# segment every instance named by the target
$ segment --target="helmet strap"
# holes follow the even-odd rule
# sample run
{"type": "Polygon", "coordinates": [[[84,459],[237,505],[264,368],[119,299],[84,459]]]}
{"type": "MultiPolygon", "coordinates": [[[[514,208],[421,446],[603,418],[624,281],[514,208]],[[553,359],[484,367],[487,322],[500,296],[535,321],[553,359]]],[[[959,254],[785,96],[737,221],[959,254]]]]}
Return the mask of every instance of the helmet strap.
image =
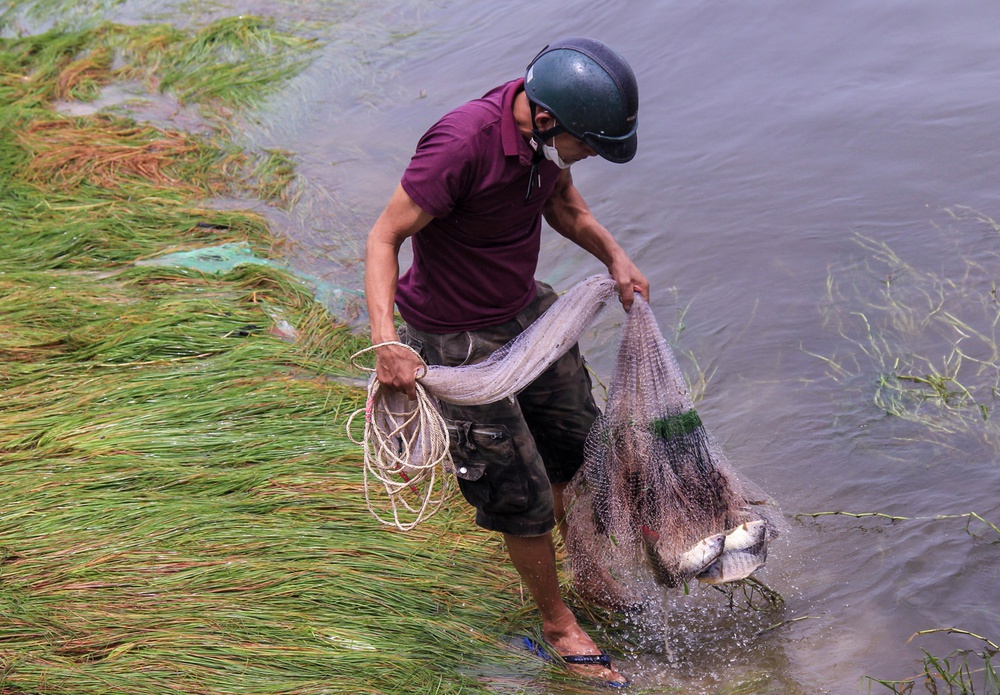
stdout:
{"type": "Polygon", "coordinates": [[[538,166],[544,158],[544,154],[542,150],[536,143],[532,142],[534,149],[529,176],[527,189],[525,197],[525,203],[530,200],[533,190],[536,185],[540,187],[541,183],[538,171],[538,166]]]}
{"type": "MultiPolygon", "coordinates": [[[[535,102],[529,99],[528,101],[529,105],[533,138],[530,144],[537,153],[541,144],[550,139],[564,132],[568,132],[566,128],[560,124],[553,114],[552,118],[556,121],[556,125],[544,131],[539,130],[536,123],[536,117],[538,106],[535,102]]],[[[547,111],[550,115],[552,113],[547,111]]]]}
{"type": "Polygon", "coordinates": [[[568,131],[557,121],[556,125],[544,131],[539,130],[535,121],[537,110],[537,103],[528,99],[532,126],[532,137],[529,143],[534,151],[525,199],[526,203],[530,198],[534,187],[541,184],[538,166],[545,157],[542,147],[546,141],[568,131]]]}

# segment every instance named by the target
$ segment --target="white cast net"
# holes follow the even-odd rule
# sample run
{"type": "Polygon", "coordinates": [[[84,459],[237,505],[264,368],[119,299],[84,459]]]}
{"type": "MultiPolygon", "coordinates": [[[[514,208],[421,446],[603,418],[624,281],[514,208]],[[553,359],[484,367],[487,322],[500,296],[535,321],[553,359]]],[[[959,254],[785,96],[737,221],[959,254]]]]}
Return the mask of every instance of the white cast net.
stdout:
{"type": "Polygon", "coordinates": [[[530,384],[552,363],[570,349],[606,306],[609,300],[617,296],[617,284],[608,276],[599,275],[590,277],[576,285],[559,298],[548,310],[516,338],[497,350],[481,363],[456,367],[428,366],[426,376],[420,381],[438,399],[461,405],[475,405],[492,403],[516,394],[530,384]]]}
{"type": "MultiPolygon", "coordinates": [[[[571,531],[567,544],[576,575],[600,571],[634,590],[651,578],[670,587],[696,576],[708,581],[728,581],[744,577],[763,562],[766,545],[765,529],[772,537],[778,527],[779,513],[751,483],[739,479],[705,429],[693,407],[683,376],[645,300],[637,294],[621,333],[616,363],[606,406],[589,433],[584,464],[570,485],[569,518],[571,531]],[[743,528],[725,539],[720,534],[743,528]],[[754,521],[759,528],[741,526],[754,521]]],[[[577,341],[617,292],[615,281],[605,275],[588,278],[567,292],[523,333],[481,363],[458,367],[429,366],[418,384],[418,401],[409,401],[400,393],[381,389],[374,375],[370,378],[364,443],[370,507],[384,496],[392,506],[393,520],[385,519],[373,508],[376,518],[409,529],[445,502],[452,477],[446,428],[437,411],[436,400],[463,405],[486,404],[517,394],[577,341]]]]}

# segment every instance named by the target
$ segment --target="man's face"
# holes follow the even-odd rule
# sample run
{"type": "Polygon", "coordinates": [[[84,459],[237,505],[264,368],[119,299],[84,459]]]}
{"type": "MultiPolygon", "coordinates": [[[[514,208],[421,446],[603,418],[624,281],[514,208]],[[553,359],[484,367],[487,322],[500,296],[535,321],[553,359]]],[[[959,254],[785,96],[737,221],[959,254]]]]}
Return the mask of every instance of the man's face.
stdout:
{"type": "MultiPolygon", "coordinates": [[[[562,132],[554,137],[548,144],[555,146],[561,159],[567,164],[572,164],[597,154],[595,151],[583,141],[566,132],[562,132]]],[[[555,127],[558,123],[554,116],[546,111],[540,110],[536,116],[535,124],[538,130],[543,133],[549,129],[555,127]]]]}
{"type": "Polygon", "coordinates": [[[596,152],[588,145],[583,141],[574,137],[568,133],[563,132],[554,137],[552,144],[556,147],[561,159],[568,164],[572,164],[592,156],[596,156],[596,152]]]}

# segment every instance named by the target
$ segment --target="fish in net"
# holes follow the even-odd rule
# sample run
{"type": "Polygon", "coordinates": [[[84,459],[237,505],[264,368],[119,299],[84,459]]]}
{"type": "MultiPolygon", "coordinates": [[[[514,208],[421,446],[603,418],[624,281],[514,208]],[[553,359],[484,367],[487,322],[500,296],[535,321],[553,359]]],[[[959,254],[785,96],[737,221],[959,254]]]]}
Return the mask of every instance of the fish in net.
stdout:
{"type": "Polygon", "coordinates": [[[609,578],[621,586],[608,588],[611,594],[649,595],[650,581],[672,588],[696,579],[713,584],[743,580],[765,563],[768,540],[776,536],[781,526],[780,513],[756,486],[738,475],[709,434],[694,407],[685,380],[647,302],[637,295],[622,331],[605,408],[592,427],[587,440],[584,463],[567,490],[569,532],[567,547],[578,586],[591,584],[589,575],[599,571],[605,584],[609,578]]]}

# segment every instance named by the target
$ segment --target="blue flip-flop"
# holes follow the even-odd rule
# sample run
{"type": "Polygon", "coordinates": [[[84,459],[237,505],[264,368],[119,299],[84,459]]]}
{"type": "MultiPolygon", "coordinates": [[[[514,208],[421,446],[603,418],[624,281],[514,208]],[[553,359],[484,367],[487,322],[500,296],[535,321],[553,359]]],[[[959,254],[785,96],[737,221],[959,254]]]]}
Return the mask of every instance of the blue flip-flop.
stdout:
{"type": "MultiPolygon", "coordinates": [[[[599,655],[556,655],[562,663],[573,665],[599,665],[610,670],[612,667],[610,657],[602,650],[599,655]]],[[[531,653],[547,662],[554,663],[555,661],[551,652],[532,638],[525,636],[522,640],[522,646],[531,653]]],[[[614,688],[628,687],[630,683],[627,678],[624,682],[608,681],[604,680],[603,684],[614,688]]]]}

